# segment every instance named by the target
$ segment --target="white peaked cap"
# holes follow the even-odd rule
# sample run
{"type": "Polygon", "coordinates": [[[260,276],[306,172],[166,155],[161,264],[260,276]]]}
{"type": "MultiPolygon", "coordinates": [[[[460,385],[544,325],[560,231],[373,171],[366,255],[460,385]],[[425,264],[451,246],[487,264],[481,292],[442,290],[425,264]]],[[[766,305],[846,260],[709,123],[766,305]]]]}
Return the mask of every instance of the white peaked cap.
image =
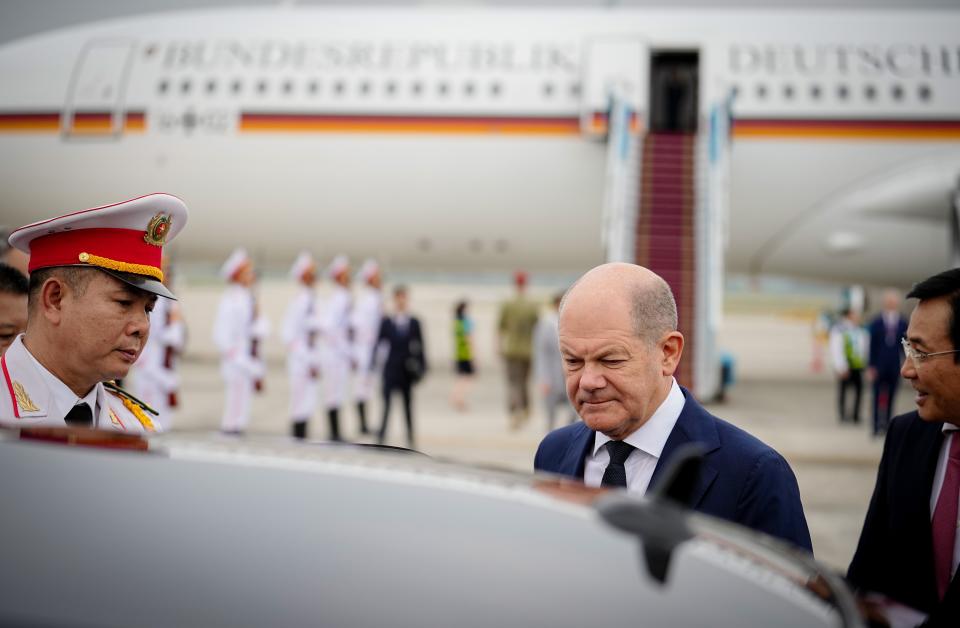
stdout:
{"type": "Polygon", "coordinates": [[[300,280],[307,271],[316,267],[315,258],[308,251],[301,251],[290,269],[290,277],[296,280],[300,280]]]}
{"type": "Polygon", "coordinates": [[[330,278],[334,278],[349,267],[349,263],[348,258],[344,255],[337,255],[332,261],[328,267],[326,273],[330,278]]]}
{"type": "Polygon", "coordinates": [[[379,272],[379,266],[375,260],[371,259],[367,259],[361,267],[358,273],[359,278],[364,281],[369,281],[375,274],[379,272]]]}
{"type": "Polygon", "coordinates": [[[247,251],[243,248],[236,248],[224,263],[220,272],[222,278],[229,281],[240,268],[251,261],[247,251]]]}

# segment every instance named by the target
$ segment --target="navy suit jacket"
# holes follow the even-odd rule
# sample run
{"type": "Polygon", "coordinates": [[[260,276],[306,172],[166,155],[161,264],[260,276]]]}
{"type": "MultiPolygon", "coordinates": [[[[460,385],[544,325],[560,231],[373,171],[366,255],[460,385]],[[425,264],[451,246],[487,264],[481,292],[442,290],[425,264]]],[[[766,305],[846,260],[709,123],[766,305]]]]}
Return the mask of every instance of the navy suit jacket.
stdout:
{"type": "MultiPolygon", "coordinates": [[[[654,487],[675,451],[686,443],[698,443],[706,449],[705,460],[694,492],[693,507],[698,511],[737,523],[787,541],[812,552],[812,545],[800,498],[797,481],[787,462],[774,450],[746,432],[708,413],[686,389],[681,388],[686,400],[675,426],[668,438],[649,485],[654,487]]],[[[535,469],[583,479],[586,457],[592,454],[595,433],[581,421],[551,432],[541,443],[535,458],[535,469]]]]}
{"type": "Polygon", "coordinates": [[[870,338],[869,357],[869,365],[877,370],[878,375],[882,378],[893,379],[899,379],[901,365],[904,358],[903,350],[900,342],[901,338],[905,336],[907,328],[907,323],[902,317],[898,317],[892,344],[888,344],[886,326],[881,313],[870,324],[868,328],[870,338]]]}
{"type": "Polygon", "coordinates": [[[960,625],[960,575],[955,575],[942,604],[938,599],[935,579],[930,504],[936,466],[943,440],[942,422],[924,422],[915,411],[893,418],[887,434],[874,491],[865,520],[856,552],[849,567],[847,577],[852,584],[861,589],[882,593],[895,600],[929,614],[953,619],[952,626],[960,625]]]}

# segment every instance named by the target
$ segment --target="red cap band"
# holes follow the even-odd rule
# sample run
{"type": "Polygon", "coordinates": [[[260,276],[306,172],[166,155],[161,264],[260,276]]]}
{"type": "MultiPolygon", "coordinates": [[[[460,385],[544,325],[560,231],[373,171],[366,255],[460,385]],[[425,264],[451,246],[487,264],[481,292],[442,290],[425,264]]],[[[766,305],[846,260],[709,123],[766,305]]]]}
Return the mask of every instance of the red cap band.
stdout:
{"type": "MultiPolygon", "coordinates": [[[[81,264],[86,260],[80,260],[80,254],[84,253],[94,257],[104,258],[128,267],[146,266],[160,273],[162,254],[162,247],[145,242],[143,230],[137,230],[113,228],[87,228],[74,231],[63,231],[39,237],[30,242],[29,271],[50,267],[81,264]]],[[[94,262],[90,262],[94,265],[105,265],[94,262]]]]}

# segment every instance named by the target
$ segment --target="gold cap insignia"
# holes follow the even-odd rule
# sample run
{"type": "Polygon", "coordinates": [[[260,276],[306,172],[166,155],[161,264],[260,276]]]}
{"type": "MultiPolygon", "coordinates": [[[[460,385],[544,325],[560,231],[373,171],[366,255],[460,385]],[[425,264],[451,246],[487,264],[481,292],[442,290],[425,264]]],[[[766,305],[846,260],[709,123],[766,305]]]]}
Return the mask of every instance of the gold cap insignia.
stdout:
{"type": "Polygon", "coordinates": [[[146,243],[156,246],[164,246],[166,238],[172,224],[172,220],[170,216],[162,213],[157,213],[150,221],[147,227],[144,237],[146,243]]]}

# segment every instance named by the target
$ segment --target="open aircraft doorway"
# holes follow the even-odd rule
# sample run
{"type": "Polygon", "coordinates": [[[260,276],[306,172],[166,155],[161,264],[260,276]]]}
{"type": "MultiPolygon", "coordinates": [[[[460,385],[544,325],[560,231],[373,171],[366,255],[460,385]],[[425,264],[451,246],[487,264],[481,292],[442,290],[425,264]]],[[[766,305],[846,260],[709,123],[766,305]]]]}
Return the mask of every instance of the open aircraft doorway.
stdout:
{"type": "Polygon", "coordinates": [[[650,76],[650,131],[655,132],[697,133],[697,126],[699,68],[699,53],[695,51],[655,51],[651,53],[650,76]]]}

